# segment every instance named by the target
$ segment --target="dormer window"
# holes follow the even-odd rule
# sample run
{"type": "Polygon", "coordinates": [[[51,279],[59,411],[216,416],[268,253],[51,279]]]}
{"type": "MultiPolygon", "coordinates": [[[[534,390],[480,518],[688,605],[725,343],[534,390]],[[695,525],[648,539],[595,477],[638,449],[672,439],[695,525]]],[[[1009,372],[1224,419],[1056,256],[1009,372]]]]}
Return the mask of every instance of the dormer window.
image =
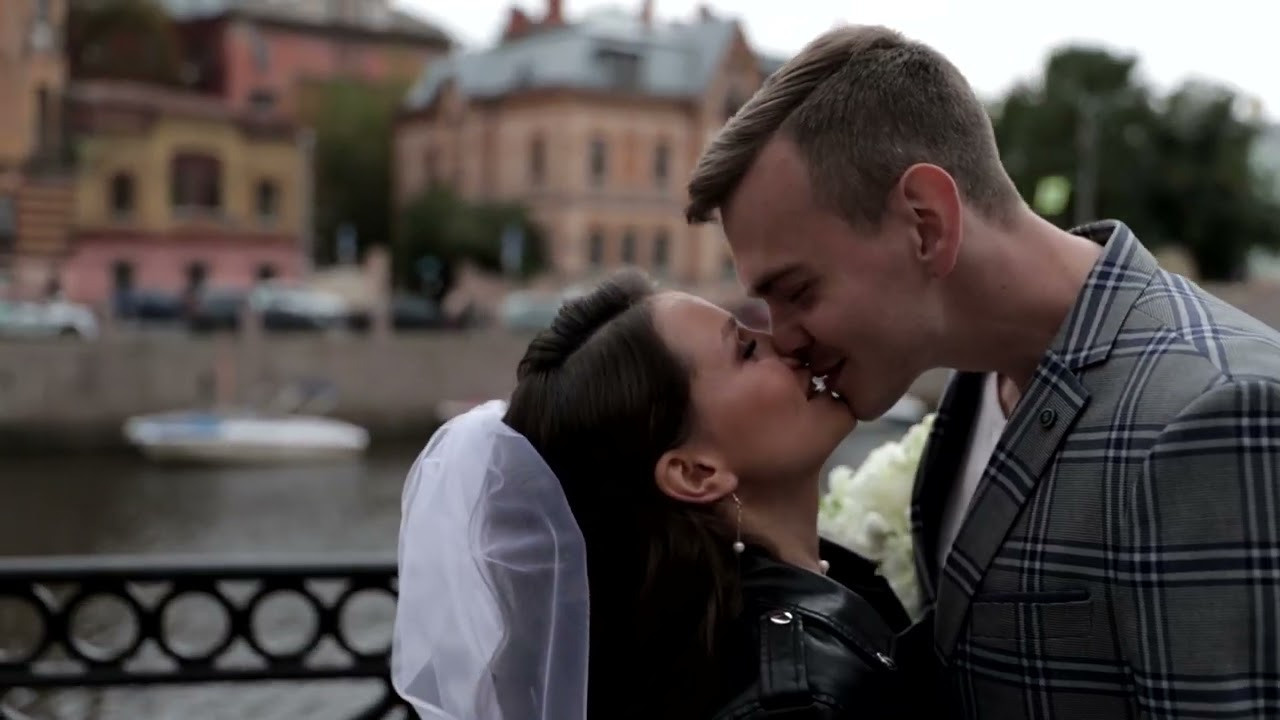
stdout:
{"type": "Polygon", "coordinates": [[[601,49],[597,54],[597,62],[604,72],[607,85],[612,89],[623,90],[636,90],[640,84],[640,56],[633,52],[610,49],[601,49]]]}

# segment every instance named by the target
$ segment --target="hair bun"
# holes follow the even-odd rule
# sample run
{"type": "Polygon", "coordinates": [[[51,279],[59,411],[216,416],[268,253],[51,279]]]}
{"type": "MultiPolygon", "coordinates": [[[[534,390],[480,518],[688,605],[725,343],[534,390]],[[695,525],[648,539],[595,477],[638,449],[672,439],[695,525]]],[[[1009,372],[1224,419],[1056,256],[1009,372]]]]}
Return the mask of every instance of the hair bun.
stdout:
{"type": "Polygon", "coordinates": [[[618,316],[641,303],[654,293],[654,284],[643,274],[632,269],[617,273],[601,284],[597,290],[587,295],[566,301],[561,307],[549,327],[541,331],[530,343],[518,366],[517,378],[522,379],[529,374],[550,372],[558,369],[575,353],[618,316]]]}

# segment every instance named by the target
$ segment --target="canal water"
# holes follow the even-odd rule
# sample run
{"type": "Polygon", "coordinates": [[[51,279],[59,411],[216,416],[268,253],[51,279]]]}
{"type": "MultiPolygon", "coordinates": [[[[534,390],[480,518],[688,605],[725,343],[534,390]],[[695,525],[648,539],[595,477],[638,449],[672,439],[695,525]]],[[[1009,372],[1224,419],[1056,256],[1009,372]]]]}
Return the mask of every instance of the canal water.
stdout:
{"type": "MultiPolygon", "coordinates": [[[[405,474],[419,446],[381,447],[359,460],[308,467],[242,468],[177,467],[151,464],[131,455],[0,458],[0,556],[97,555],[101,554],[278,556],[295,554],[315,560],[328,554],[381,553],[393,558],[398,530],[400,493],[405,474]]],[[[140,689],[75,690],[39,695],[16,690],[0,699],[0,718],[63,718],[78,720],[197,720],[303,718],[322,720],[347,718],[375,696],[378,688],[359,683],[327,682],[140,689]]],[[[858,429],[833,456],[831,463],[858,463],[872,447],[903,432],[903,426],[871,424],[858,429]]],[[[360,630],[371,644],[387,641],[392,614],[390,607],[365,619],[360,630]]],[[[294,629],[288,617],[280,617],[274,626],[281,634],[294,629]]]]}

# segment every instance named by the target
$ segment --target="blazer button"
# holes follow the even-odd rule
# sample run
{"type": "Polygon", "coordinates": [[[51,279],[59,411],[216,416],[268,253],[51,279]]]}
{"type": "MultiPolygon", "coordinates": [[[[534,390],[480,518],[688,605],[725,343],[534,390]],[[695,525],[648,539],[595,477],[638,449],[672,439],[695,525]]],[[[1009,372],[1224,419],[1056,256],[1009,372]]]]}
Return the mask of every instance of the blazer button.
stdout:
{"type": "Polygon", "coordinates": [[[776,625],[788,625],[793,619],[793,615],[788,611],[782,610],[784,611],[777,611],[770,615],[769,620],[776,625]]]}
{"type": "Polygon", "coordinates": [[[1052,428],[1056,424],[1057,418],[1057,412],[1051,408],[1044,408],[1039,415],[1039,422],[1043,429],[1047,430],[1052,428]]]}

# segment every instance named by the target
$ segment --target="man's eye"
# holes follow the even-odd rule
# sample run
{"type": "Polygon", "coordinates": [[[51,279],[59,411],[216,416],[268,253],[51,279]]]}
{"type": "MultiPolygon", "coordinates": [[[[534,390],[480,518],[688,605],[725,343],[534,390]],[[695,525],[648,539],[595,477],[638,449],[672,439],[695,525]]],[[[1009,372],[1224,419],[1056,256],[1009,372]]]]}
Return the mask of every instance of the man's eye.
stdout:
{"type": "Polygon", "coordinates": [[[805,284],[791,291],[786,297],[787,302],[794,304],[796,304],[804,300],[809,290],[809,285],[805,284]]]}

